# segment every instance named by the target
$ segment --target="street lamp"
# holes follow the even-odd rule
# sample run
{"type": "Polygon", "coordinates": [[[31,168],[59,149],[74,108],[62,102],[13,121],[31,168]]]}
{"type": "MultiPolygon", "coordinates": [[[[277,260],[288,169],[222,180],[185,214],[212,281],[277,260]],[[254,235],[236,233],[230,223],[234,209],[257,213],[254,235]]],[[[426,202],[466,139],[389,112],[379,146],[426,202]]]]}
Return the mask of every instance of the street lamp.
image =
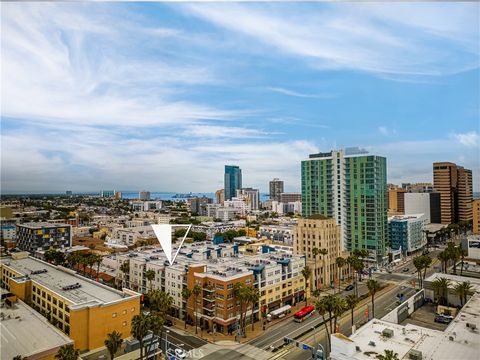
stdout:
{"type": "Polygon", "coordinates": [[[168,345],[168,334],[170,331],[171,330],[166,330],[165,343],[165,354],[167,357],[168,345]]]}

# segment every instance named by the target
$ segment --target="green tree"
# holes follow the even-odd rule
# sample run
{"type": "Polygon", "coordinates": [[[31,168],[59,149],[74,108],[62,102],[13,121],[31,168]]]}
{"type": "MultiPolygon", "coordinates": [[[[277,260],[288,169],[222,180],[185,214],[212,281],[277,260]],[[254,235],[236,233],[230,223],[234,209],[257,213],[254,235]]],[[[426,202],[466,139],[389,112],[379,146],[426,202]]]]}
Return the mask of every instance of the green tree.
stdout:
{"type": "Polygon", "coordinates": [[[312,251],[312,255],[314,258],[314,286],[315,290],[319,289],[318,284],[318,274],[317,261],[317,257],[319,254],[319,250],[317,247],[313,247],[312,251]]]}
{"type": "Polygon", "coordinates": [[[122,343],[123,343],[122,334],[116,331],[107,334],[107,338],[104,342],[105,345],[110,355],[110,358],[113,360],[115,355],[119,349],[122,343]]]}
{"type": "Polygon", "coordinates": [[[436,278],[432,283],[432,287],[434,291],[435,294],[438,295],[438,303],[441,305],[447,305],[448,307],[448,294],[450,287],[450,280],[449,280],[445,278],[436,278]]]}
{"type": "Polygon", "coordinates": [[[129,261],[126,261],[121,264],[119,269],[123,274],[123,287],[127,287],[127,280],[126,280],[128,275],[129,275],[130,270],[130,266],[129,261]]]}
{"type": "Polygon", "coordinates": [[[333,304],[333,308],[334,324],[333,330],[336,332],[337,326],[337,320],[344,312],[347,308],[347,304],[343,298],[335,297],[335,300],[333,304]]]}
{"type": "MultiPolygon", "coordinates": [[[[321,255],[323,264],[322,267],[322,280],[323,286],[326,286],[327,284],[326,274],[325,263],[325,258],[328,253],[328,250],[325,248],[323,248],[319,250],[319,255],[321,255]]],[[[330,285],[329,283],[328,285],[330,285]]]]}
{"type": "Polygon", "coordinates": [[[374,301],[375,295],[380,289],[380,285],[378,281],[371,279],[370,278],[367,282],[367,286],[369,293],[370,297],[371,295],[372,311],[372,318],[374,318],[375,314],[374,301]]]}
{"type": "Polygon", "coordinates": [[[61,346],[55,356],[55,359],[60,360],[76,360],[79,358],[80,352],[78,349],[75,349],[73,344],[67,344],[69,345],[65,345],[61,346]]]}
{"type": "Polygon", "coordinates": [[[337,277],[338,283],[338,288],[339,292],[341,291],[340,286],[341,286],[341,282],[343,279],[342,273],[342,269],[346,263],[346,262],[345,258],[341,257],[337,257],[335,260],[336,266],[337,264],[338,274],[338,279],[337,277]]]}
{"type": "Polygon", "coordinates": [[[447,264],[450,258],[450,257],[447,251],[445,250],[439,253],[438,253],[437,257],[440,261],[442,265],[442,271],[447,274],[448,273],[447,268],[447,264]]]}
{"type": "Polygon", "coordinates": [[[238,235],[241,236],[246,236],[247,234],[246,230],[244,229],[239,229],[238,231],[238,235]]]}
{"type": "Polygon", "coordinates": [[[94,265],[95,263],[97,267],[96,274],[96,279],[98,280],[100,268],[101,264],[103,260],[103,256],[98,254],[94,254],[96,255],[93,255],[94,265]]]}
{"type": "Polygon", "coordinates": [[[197,283],[192,289],[192,294],[194,297],[194,306],[195,324],[195,333],[198,334],[198,330],[197,326],[198,321],[197,316],[198,298],[198,297],[202,292],[202,288],[197,283]]]}
{"type": "Polygon", "coordinates": [[[475,293],[474,292],[472,285],[468,282],[461,282],[463,283],[458,283],[454,288],[454,290],[455,294],[459,297],[461,305],[462,307],[467,301],[467,296],[471,296],[475,293]]]}
{"type": "Polygon", "coordinates": [[[460,253],[461,263],[460,275],[463,276],[464,260],[468,255],[468,251],[464,249],[460,249],[460,253]]]}
{"type": "Polygon", "coordinates": [[[184,324],[186,330],[187,320],[187,304],[189,299],[192,295],[192,291],[186,287],[185,286],[182,290],[181,295],[184,301],[185,301],[184,316],[184,324]]]}
{"type": "Polygon", "coordinates": [[[423,263],[422,256],[418,256],[413,258],[413,264],[417,272],[417,278],[420,288],[423,286],[421,284],[422,278],[423,263]]]}
{"type": "Polygon", "coordinates": [[[308,284],[308,280],[311,276],[311,269],[307,266],[305,266],[302,270],[301,272],[303,277],[304,277],[305,283],[305,290],[304,292],[305,304],[307,307],[307,300],[308,302],[307,296],[308,284]]]}
{"type": "Polygon", "coordinates": [[[331,343],[328,326],[327,325],[327,321],[325,318],[327,311],[326,300],[325,302],[326,297],[320,299],[315,302],[315,307],[317,312],[322,318],[326,332],[329,347],[331,347],[331,343]]]}
{"type": "Polygon", "coordinates": [[[354,321],[354,310],[359,301],[359,298],[353,294],[348,294],[345,299],[347,308],[351,311],[351,325],[353,329],[354,321]]]}
{"type": "Polygon", "coordinates": [[[144,338],[148,333],[150,329],[150,322],[151,320],[150,315],[147,315],[142,312],[140,314],[136,315],[132,318],[132,322],[131,333],[133,337],[139,341],[140,347],[140,360],[143,360],[144,354],[144,338]]]}
{"type": "Polygon", "coordinates": [[[460,258],[460,248],[456,246],[455,245],[453,242],[449,242],[447,245],[447,247],[446,251],[450,260],[452,260],[453,264],[453,274],[457,275],[456,274],[456,267],[457,263],[460,258]]]}
{"type": "Polygon", "coordinates": [[[377,359],[382,360],[399,360],[398,356],[397,352],[396,354],[393,350],[384,350],[384,355],[381,354],[377,355],[377,359]]]}
{"type": "Polygon", "coordinates": [[[252,333],[254,330],[254,314],[255,306],[258,305],[259,307],[260,294],[259,289],[251,287],[249,289],[248,298],[251,304],[252,314],[251,312],[251,317],[252,333]]]}
{"type": "Polygon", "coordinates": [[[155,271],[152,269],[147,269],[145,273],[145,278],[149,281],[149,285],[150,291],[153,291],[153,286],[152,282],[155,278],[155,271]]]}

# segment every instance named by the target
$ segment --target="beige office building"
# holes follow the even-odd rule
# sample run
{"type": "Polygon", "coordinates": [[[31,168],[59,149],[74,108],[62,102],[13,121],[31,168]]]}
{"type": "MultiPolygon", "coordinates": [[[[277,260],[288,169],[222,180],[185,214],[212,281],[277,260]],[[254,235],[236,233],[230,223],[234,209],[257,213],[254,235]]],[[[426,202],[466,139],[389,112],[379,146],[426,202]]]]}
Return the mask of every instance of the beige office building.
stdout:
{"type": "Polygon", "coordinates": [[[480,235],[480,199],[476,199],[472,201],[473,223],[473,233],[478,235],[479,233],[480,235]]]}
{"type": "Polygon", "coordinates": [[[397,215],[401,215],[405,214],[405,195],[406,189],[401,188],[395,185],[389,185],[388,194],[388,215],[391,216],[397,215]]]}
{"type": "Polygon", "coordinates": [[[472,174],[471,170],[461,167],[449,162],[439,162],[433,164],[433,168],[434,188],[440,193],[441,213],[441,224],[449,224],[472,219],[472,198],[473,194],[472,183],[472,174]]]}
{"type": "MultiPolygon", "coordinates": [[[[295,255],[305,255],[307,264],[312,271],[312,277],[310,283],[310,288],[315,289],[315,278],[317,278],[317,288],[323,289],[338,281],[339,274],[336,264],[336,258],[341,256],[346,258],[349,254],[342,250],[342,239],[340,226],[336,224],[335,219],[325,217],[321,215],[313,215],[309,217],[300,219],[294,229],[293,250],[295,255]],[[315,260],[313,253],[313,248],[322,249],[327,249],[327,255],[317,255],[315,260]]],[[[341,269],[345,273],[347,269],[346,265],[341,269]]]]}

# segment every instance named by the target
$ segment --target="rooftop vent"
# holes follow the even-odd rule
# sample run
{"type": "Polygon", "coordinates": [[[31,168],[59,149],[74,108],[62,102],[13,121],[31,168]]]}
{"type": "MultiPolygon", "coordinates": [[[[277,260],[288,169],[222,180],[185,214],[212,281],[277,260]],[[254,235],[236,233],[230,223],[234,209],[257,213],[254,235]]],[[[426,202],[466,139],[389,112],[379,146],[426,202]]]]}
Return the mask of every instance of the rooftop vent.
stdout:
{"type": "Polygon", "coordinates": [[[391,338],[394,336],[394,331],[392,329],[386,328],[382,331],[382,334],[384,337],[391,338]]]}
{"type": "Polygon", "coordinates": [[[77,289],[81,287],[81,284],[77,283],[74,284],[62,287],[62,290],[67,291],[77,289]]]}
{"type": "Polygon", "coordinates": [[[411,349],[408,354],[409,357],[408,358],[412,360],[422,360],[422,352],[414,349],[411,349]]]}
{"type": "Polygon", "coordinates": [[[47,272],[47,269],[42,269],[38,270],[35,270],[31,271],[31,275],[33,275],[45,273],[47,272]]]}
{"type": "Polygon", "coordinates": [[[470,330],[475,330],[477,328],[476,325],[477,324],[470,323],[466,323],[466,327],[472,329],[470,330]]]}
{"type": "Polygon", "coordinates": [[[370,341],[368,345],[371,346],[375,347],[376,345],[374,341],[370,341]]]}

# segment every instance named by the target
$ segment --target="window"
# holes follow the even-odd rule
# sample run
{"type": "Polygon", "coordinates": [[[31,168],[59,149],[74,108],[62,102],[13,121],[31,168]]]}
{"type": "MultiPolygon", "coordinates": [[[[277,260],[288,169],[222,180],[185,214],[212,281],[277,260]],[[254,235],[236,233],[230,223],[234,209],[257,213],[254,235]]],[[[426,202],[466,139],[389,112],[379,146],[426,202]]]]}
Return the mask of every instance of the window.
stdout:
{"type": "Polygon", "coordinates": [[[51,295],[49,293],[47,296],[47,299],[50,303],[51,299],[51,295]]]}
{"type": "Polygon", "coordinates": [[[124,315],[127,314],[127,310],[126,309],[122,311],[123,316],[124,315]]]}
{"type": "Polygon", "coordinates": [[[56,305],[57,305],[57,301],[56,298],[53,298],[53,304],[56,305]]]}
{"type": "Polygon", "coordinates": [[[115,312],[113,313],[112,314],[112,318],[113,318],[117,317],[117,313],[115,312]]]}
{"type": "Polygon", "coordinates": [[[58,303],[59,308],[63,309],[63,302],[61,301],[59,301],[59,305],[58,303]]]}

